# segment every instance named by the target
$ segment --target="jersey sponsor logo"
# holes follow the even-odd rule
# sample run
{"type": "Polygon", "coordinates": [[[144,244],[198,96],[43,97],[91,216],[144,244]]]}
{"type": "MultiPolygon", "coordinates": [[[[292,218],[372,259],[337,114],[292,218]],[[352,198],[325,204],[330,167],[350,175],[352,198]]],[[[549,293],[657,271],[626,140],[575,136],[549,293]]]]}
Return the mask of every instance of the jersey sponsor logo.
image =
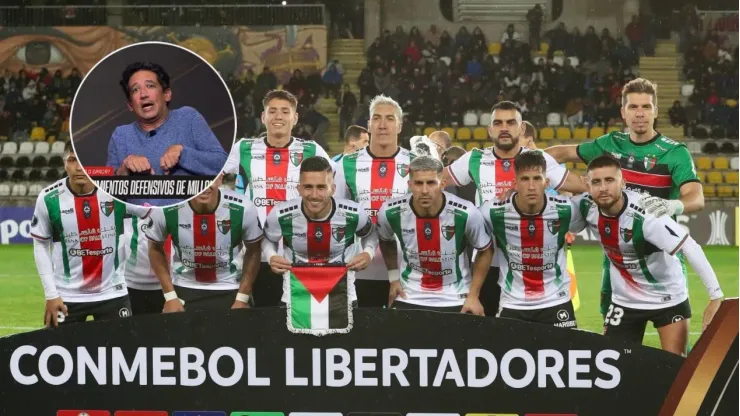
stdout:
{"type": "Polygon", "coordinates": [[[200,223],[201,236],[202,235],[207,235],[208,233],[208,219],[206,218],[201,218],[200,223]]]}
{"type": "Polygon", "coordinates": [[[444,226],[442,229],[442,233],[446,240],[448,240],[448,241],[454,237],[455,233],[455,226],[444,226]]]}
{"type": "Polygon", "coordinates": [[[397,170],[400,176],[402,177],[406,177],[408,173],[408,165],[404,164],[398,164],[397,166],[397,170]]]}
{"type": "Polygon", "coordinates": [[[292,152],[290,155],[290,159],[294,166],[298,166],[302,163],[303,157],[303,153],[299,152],[292,152]]]}
{"type": "Polygon", "coordinates": [[[425,222],[423,231],[425,239],[427,240],[431,240],[432,238],[432,226],[430,222],[425,222]]]}
{"type": "Polygon", "coordinates": [[[407,235],[412,235],[416,233],[416,230],[414,229],[406,228],[402,228],[402,234],[407,235]]]}
{"type": "Polygon", "coordinates": [[[562,309],[557,312],[557,319],[562,322],[568,321],[570,319],[570,315],[567,310],[563,309],[562,309]]]}
{"type": "Polygon", "coordinates": [[[620,228],[620,234],[624,242],[630,242],[633,236],[633,231],[632,229],[624,228],[620,228]]]}
{"type": "Polygon", "coordinates": [[[256,207],[267,207],[274,206],[276,202],[274,199],[270,198],[255,198],[253,202],[256,207]]]}
{"type": "Polygon", "coordinates": [[[108,218],[113,211],[114,209],[114,202],[112,201],[103,201],[105,202],[100,202],[100,208],[103,213],[108,218]]]}
{"type": "MultiPolygon", "coordinates": [[[[340,227],[336,226],[338,227],[332,227],[332,235],[337,242],[341,242],[344,238],[346,233],[346,227],[340,227]]],[[[369,221],[368,224],[372,224],[369,221]]]]}
{"type": "Polygon", "coordinates": [[[538,272],[542,272],[553,269],[555,265],[552,263],[545,264],[540,266],[530,265],[526,265],[521,263],[509,262],[509,268],[514,271],[538,272]]]}
{"type": "Polygon", "coordinates": [[[67,209],[61,210],[61,213],[64,214],[71,214],[75,211],[74,210],[73,208],[69,208],[67,209]]]}
{"type": "Polygon", "coordinates": [[[644,166],[646,170],[646,171],[650,171],[656,164],[657,159],[653,156],[647,156],[645,157],[644,158],[644,166]]]}
{"type": "Polygon", "coordinates": [[[378,175],[382,178],[384,178],[386,175],[388,170],[386,162],[381,162],[379,165],[378,171],[378,175]]]}
{"type": "Polygon", "coordinates": [[[369,172],[370,168],[367,166],[365,167],[364,167],[356,169],[356,172],[359,173],[364,173],[369,172]]]}
{"type": "Polygon", "coordinates": [[[510,224],[506,224],[505,226],[506,230],[514,231],[518,231],[519,227],[516,225],[510,224]]]}
{"type": "Polygon", "coordinates": [[[84,200],[83,203],[83,214],[86,219],[88,219],[91,217],[92,211],[89,200],[84,200]]]}
{"type": "Polygon", "coordinates": [[[548,220],[547,222],[547,226],[550,233],[554,235],[559,233],[561,226],[560,220],[548,220]]]}
{"type": "Polygon", "coordinates": [[[188,223],[186,224],[178,224],[180,228],[184,229],[189,230],[192,228],[192,225],[188,223]]]}
{"type": "Polygon", "coordinates": [[[229,232],[231,227],[231,223],[230,219],[228,220],[218,220],[217,223],[217,227],[220,232],[225,235],[229,232]]]}
{"type": "Polygon", "coordinates": [[[70,256],[77,256],[81,257],[86,256],[102,256],[110,254],[114,251],[112,247],[108,247],[98,250],[89,249],[85,248],[84,249],[78,248],[72,248],[67,251],[70,256]]]}

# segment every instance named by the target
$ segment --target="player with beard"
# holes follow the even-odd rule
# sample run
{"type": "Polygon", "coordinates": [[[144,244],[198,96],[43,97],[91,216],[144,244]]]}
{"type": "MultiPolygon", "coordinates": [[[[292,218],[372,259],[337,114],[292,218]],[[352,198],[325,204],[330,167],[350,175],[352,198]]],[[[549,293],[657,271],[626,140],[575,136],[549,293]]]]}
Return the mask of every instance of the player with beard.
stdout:
{"type": "Polygon", "coordinates": [[[149,255],[152,268],[159,279],[165,300],[163,312],[177,312],[187,310],[223,310],[249,307],[251,303],[252,286],[257,273],[260,256],[260,244],[263,234],[256,208],[245,196],[220,188],[224,176],[220,175],[209,187],[187,203],[154,211],[146,233],[149,240],[149,255]],[[173,264],[170,270],[163,245],[169,235],[176,253],[173,264]],[[241,269],[236,260],[245,251],[241,269]]]}
{"type": "MultiPolygon", "coordinates": [[[[402,126],[402,109],[396,101],[383,95],[378,95],[370,102],[370,119],[368,124],[371,137],[370,144],[357,152],[344,156],[337,166],[335,176],[336,191],[335,198],[356,201],[367,212],[373,223],[377,223],[377,215],[383,203],[387,200],[408,194],[408,170],[413,154],[398,146],[398,139],[402,126]]],[[[377,250],[371,264],[365,269],[356,273],[355,284],[360,307],[382,307],[387,304],[389,289],[388,274],[382,254],[377,250]]]]}
{"type": "Polygon", "coordinates": [[[689,304],[687,280],[682,262],[675,254],[682,253],[699,276],[709,295],[710,301],[705,310],[703,318],[703,329],[707,327],[718,310],[722,301],[723,295],[716,276],[700,246],[690,237],[687,231],[667,215],[657,217],[646,212],[643,206],[643,196],[635,191],[625,190],[625,183],[619,161],[608,154],[593,158],[588,167],[588,181],[589,193],[574,198],[587,224],[597,234],[609,263],[612,293],[604,322],[604,332],[606,336],[642,343],[647,322],[652,320],[660,338],[662,349],[681,355],[686,355],[691,308],[689,304]]]}
{"type": "MultiPolygon", "coordinates": [[[[467,153],[444,170],[445,181],[458,187],[473,183],[476,188],[476,206],[480,207],[489,200],[498,199],[513,187],[515,176],[514,157],[523,152],[535,151],[521,145],[519,140],[524,131],[524,127],[521,114],[514,103],[509,101],[501,101],[493,107],[491,124],[488,128],[488,132],[493,142],[493,146],[481,150],[476,148],[467,153]]],[[[555,189],[560,189],[571,192],[582,192],[586,189],[580,178],[575,175],[569,175],[567,170],[556,162],[552,157],[545,155],[547,166],[546,177],[555,189]]],[[[496,256],[481,292],[481,301],[488,315],[493,316],[498,309],[500,290],[497,280],[499,279],[499,269],[496,256]]]]}
{"type": "MultiPolygon", "coordinates": [[[[620,163],[627,188],[638,192],[647,193],[643,205],[647,213],[658,216],[667,215],[672,217],[684,213],[694,213],[703,209],[704,205],[703,187],[697,175],[693,160],[685,144],[667,138],[654,129],[655,120],[658,114],[657,99],[657,86],[646,79],[638,78],[629,82],[623,87],[621,115],[629,129],[629,134],[616,131],[600,137],[595,140],[577,145],[552,146],[545,150],[559,162],[582,162],[589,163],[597,157],[606,154],[613,155],[620,163]]],[[[608,260],[605,256],[602,271],[602,289],[601,312],[603,316],[609,304],[610,290],[610,269],[608,260]]]]}
{"type": "MultiPolygon", "coordinates": [[[[235,192],[246,194],[256,207],[260,223],[264,224],[268,215],[277,204],[300,196],[298,189],[300,173],[300,166],[303,160],[316,156],[331,160],[324,149],[314,141],[294,138],[290,134],[298,119],[297,98],[287,91],[272,90],[263,99],[264,110],[261,119],[267,130],[266,137],[240,139],[233,147],[223,171],[228,174],[237,174],[235,192]]],[[[282,295],[282,277],[272,271],[267,259],[263,257],[257,279],[254,283],[255,306],[279,306],[282,295]]]]}

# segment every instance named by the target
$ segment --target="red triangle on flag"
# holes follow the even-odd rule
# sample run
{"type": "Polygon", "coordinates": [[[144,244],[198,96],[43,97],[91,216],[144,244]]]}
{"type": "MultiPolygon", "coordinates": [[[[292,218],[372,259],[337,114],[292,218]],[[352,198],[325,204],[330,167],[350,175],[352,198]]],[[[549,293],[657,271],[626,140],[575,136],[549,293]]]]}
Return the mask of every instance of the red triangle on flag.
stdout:
{"type": "Polygon", "coordinates": [[[301,283],[312,296],[320,303],[325,298],[347,272],[346,266],[322,266],[312,267],[292,267],[291,272],[301,283]]]}

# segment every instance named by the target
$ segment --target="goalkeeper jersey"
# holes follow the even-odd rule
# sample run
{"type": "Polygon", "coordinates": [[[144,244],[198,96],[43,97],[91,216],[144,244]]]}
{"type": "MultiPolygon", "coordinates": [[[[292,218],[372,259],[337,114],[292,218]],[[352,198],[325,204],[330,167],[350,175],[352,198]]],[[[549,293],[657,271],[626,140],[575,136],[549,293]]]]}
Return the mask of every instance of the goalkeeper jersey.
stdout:
{"type": "MultiPolygon", "coordinates": [[[[265,226],[265,237],[276,244],[282,240],[284,244],[284,257],[294,263],[345,264],[361,251],[358,237],[363,238],[370,237],[374,232],[374,225],[358,204],[352,201],[332,198],[332,210],[324,220],[311,220],[304,214],[301,197],[278,205],[268,216],[265,226]]],[[[352,301],[356,300],[354,285],[354,271],[348,271],[348,292],[352,301]]],[[[284,290],[282,301],[287,302],[288,291],[284,290]]]]}
{"type": "Polygon", "coordinates": [[[517,194],[513,193],[506,201],[498,202],[492,200],[485,203],[481,209],[487,228],[492,231],[497,249],[496,254],[499,260],[500,273],[498,282],[502,289],[500,306],[512,309],[542,309],[561,304],[570,300],[570,277],[567,271],[566,252],[565,253],[566,235],[569,231],[581,231],[585,223],[576,205],[567,198],[558,196],[545,196],[545,204],[539,214],[529,215],[521,212],[514,199],[517,194]]]}
{"type": "Polygon", "coordinates": [[[127,291],[124,279],[115,272],[122,260],[118,249],[123,231],[123,221],[126,214],[147,218],[152,209],[127,204],[114,200],[111,196],[95,187],[92,193],[85,195],[75,195],[69,186],[69,178],[64,178],[44,189],[38,196],[31,224],[31,233],[34,238],[52,241],[52,260],[56,285],[60,297],[66,302],[92,302],[106,300],[126,295],[127,291]]]}
{"type": "Polygon", "coordinates": [[[610,217],[602,214],[590,195],[583,194],[573,198],[591,230],[599,237],[603,249],[609,261],[613,301],[621,306],[639,309],[661,309],[679,304],[688,298],[687,282],[680,259],[676,256],[689,236],[688,232],[668,216],[655,217],[645,213],[641,205],[641,194],[633,191],[623,191],[624,207],[617,217],[610,217]]]}
{"type": "Polygon", "coordinates": [[[389,241],[397,240],[402,248],[398,253],[401,284],[407,296],[404,302],[421,305],[441,307],[462,305],[468,293],[472,277],[466,250],[468,246],[481,250],[488,248],[491,244],[491,238],[485,227],[482,216],[472,203],[444,192],[444,202],[439,213],[432,217],[421,217],[414,212],[411,194],[387,201],[383,205],[378,216],[378,232],[380,240],[389,241]]]}
{"type": "Polygon", "coordinates": [[[262,227],[255,207],[245,196],[220,188],[218,205],[214,212],[201,214],[193,211],[189,202],[154,211],[150,227],[145,232],[149,239],[161,244],[170,235],[175,253],[171,276],[174,285],[196,289],[219,290],[229,290],[238,289],[241,270],[236,260],[243,242],[248,243],[259,241],[262,237],[262,227]]]}

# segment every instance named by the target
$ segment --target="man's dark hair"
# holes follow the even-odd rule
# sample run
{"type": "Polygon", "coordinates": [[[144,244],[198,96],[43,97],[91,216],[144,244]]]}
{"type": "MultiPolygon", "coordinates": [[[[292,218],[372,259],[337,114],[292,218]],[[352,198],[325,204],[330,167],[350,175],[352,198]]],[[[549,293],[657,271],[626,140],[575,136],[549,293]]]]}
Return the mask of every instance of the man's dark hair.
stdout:
{"type": "Polygon", "coordinates": [[[300,168],[300,174],[311,172],[323,172],[332,173],[333,171],[331,166],[327,159],[319,156],[315,156],[306,159],[302,161],[300,168]]]}
{"type": "Polygon", "coordinates": [[[162,87],[163,92],[170,89],[170,78],[168,74],[161,65],[149,61],[145,62],[136,62],[128,65],[122,73],[120,84],[127,99],[130,100],[131,94],[129,87],[129,83],[130,79],[136,72],[144,70],[150,71],[156,74],[157,80],[162,87]]]}
{"type": "Polygon", "coordinates": [[[542,152],[534,150],[536,151],[524,151],[518,154],[514,159],[514,165],[515,173],[518,174],[523,171],[532,170],[539,168],[543,174],[546,172],[547,166],[546,160],[542,152]]]}
{"type": "Polygon", "coordinates": [[[447,166],[467,153],[462,147],[456,146],[452,146],[446,150],[442,156],[443,165],[447,166]]]}
{"type": "Polygon", "coordinates": [[[287,91],[283,90],[272,90],[264,96],[262,102],[263,108],[267,108],[270,101],[274,99],[288,100],[293,110],[296,111],[298,103],[297,98],[291,93],[287,91]]]}
{"type": "Polygon", "coordinates": [[[599,156],[594,159],[588,164],[587,171],[589,172],[595,169],[607,167],[613,167],[621,171],[621,166],[618,160],[612,156],[608,154],[603,155],[599,156]]]}
{"type": "Polygon", "coordinates": [[[519,111],[518,108],[514,102],[510,101],[500,101],[493,106],[491,112],[492,113],[497,110],[514,110],[519,111]]]}
{"type": "Polygon", "coordinates": [[[65,143],[64,152],[64,154],[73,153],[74,153],[74,151],[71,140],[65,143]]]}
{"type": "Polygon", "coordinates": [[[353,125],[348,127],[344,135],[344,143],[348,143],[352,140],[359,139],[362,133],[369,133],[367,129],[363,127],[357,125],[353,125]]]}
{"type": "Polygon", "coordinates": [[[530,122],[526,121],[523,122],[523,123],[525,127],[524,136],[528,137],[532,137],[535,140],[537,140],[537,130],[530,122]]]}

